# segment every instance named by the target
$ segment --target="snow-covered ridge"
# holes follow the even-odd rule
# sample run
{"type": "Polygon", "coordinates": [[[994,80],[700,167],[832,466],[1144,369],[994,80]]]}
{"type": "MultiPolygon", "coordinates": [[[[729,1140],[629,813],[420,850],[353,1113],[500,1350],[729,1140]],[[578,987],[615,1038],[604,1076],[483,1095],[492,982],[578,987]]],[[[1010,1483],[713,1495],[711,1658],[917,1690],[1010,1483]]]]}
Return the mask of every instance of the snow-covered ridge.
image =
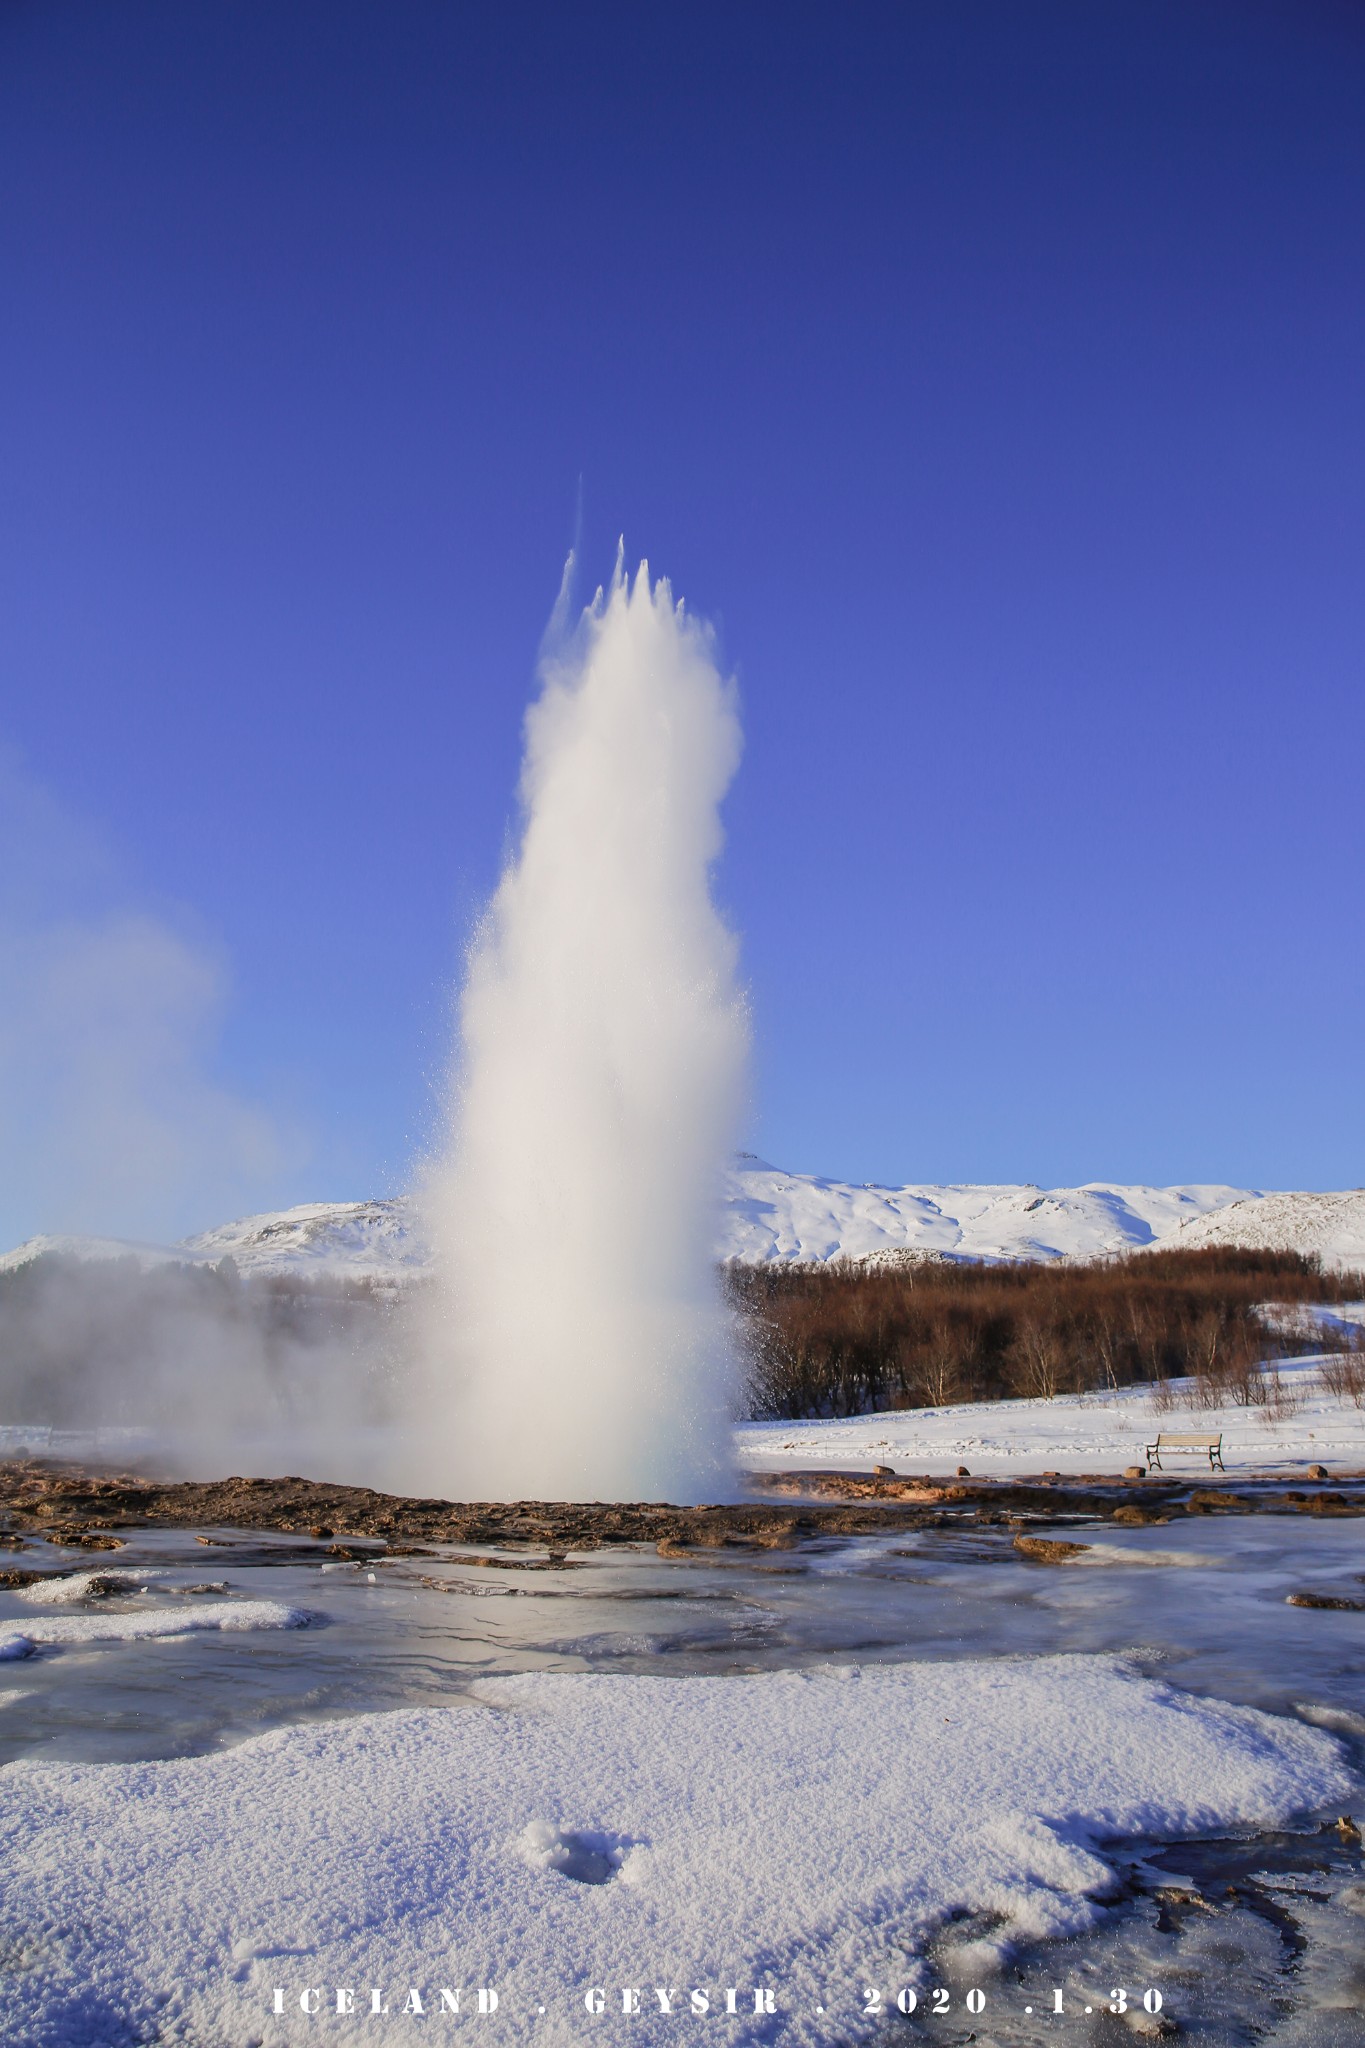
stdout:
{"type": "MultiPolygon", "coordinates": [[[[727,1171],[716,1249],[719,1257],[749,1263],[871,1259],[910,1252],[971,1259],[1083,1259],[1159,1245],[1190,1248],[1221,1244],[1318,1253],[1331,1268],[1365,1267],[1365,1189],[1333,1193],[1257,1191],[1217,1184],[1160,1188],[1102,1183],[1048,1191],[1036,1186],[860,1186],[783,1171],[744,1154],[727,1171]]],[[[214,1264],[229,1256],[242,1274],[331,1275],[394,1284],[424,1271],[427,1261],[413,1202],[399,1199],[310,1204],[229,1222],[170,1248],[102,1238],[39,1237],[0,1257],[0,1271],[14,1268],[47,1251],[88,1258],[135,1257],[145,1267],[169,1261],[214,1264]]],[[[535,1230],[533,1205],[527,1200],[527,1230],[535,1230]]]]}
{"type": "Polygon", "coordinates": [[[755,1263],[770,1260],[823,1262],[836,1257],[865,1258],[906,1249],[968,1258],[1081,1259],[1140,1247],[1171,1237],[1187,1222],[1248,1197],[1253,1191],[1223,1186],[1126,1187],[1096,1182],[1081,1188],[1046,1190],[1034,1185],[858,1186],[783,1171],[742,1156],[729,1172],[720,1247],[722,1256],[755,1263]]]}

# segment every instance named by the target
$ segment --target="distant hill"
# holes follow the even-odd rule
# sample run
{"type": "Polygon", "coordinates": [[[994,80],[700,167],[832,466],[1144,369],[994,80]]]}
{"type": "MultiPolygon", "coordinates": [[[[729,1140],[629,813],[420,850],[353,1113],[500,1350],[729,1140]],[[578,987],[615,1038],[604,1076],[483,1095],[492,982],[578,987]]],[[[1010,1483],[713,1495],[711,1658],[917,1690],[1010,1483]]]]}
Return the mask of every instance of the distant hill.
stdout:
{"type": "MultiPolygon", "coordinates": [[[[743,1262],[824,1262],[837,1257],[864,1259],[915,1253],[967,1259],[1082,1259],[1152,1246],[1195,1247],[1223,1244],[1318,1253],[1328,1267],[1365,1267],[1365,1189],[1338,1193],[1270,1192],[1214,1185],[1161,1188],[1094,1183],[1078,1188],[1045,1190],[1035,1186],[861,1186],[783,1171],[747,1155],[736,1159],[726,1176],[716,1254],[743,1262]]],[[[229,1255],[243,1274],[339,1275],[395,1285],[424,1269],[427,1259],[411,1198],[308,1205],[232,1221],[172,1247],[101,1238],[39,1237],[0,1258],[0,1270],[11,1269],[47,1250],[84,1258],[133,1257],[148,1265],[169,1261],[216,1263],[229,1255]]]]}

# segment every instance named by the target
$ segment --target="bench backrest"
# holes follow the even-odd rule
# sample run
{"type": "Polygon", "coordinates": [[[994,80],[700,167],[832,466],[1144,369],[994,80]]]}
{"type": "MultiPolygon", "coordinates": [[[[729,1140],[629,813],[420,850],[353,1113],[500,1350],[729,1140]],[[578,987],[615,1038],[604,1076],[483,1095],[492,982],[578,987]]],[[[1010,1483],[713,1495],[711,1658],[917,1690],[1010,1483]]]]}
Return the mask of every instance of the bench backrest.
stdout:
{"type": "Polygon", "coordinates": [[[1221,1435],[1181,1433],[1160,1433],[1156,1441],[1158,1448],[1167,1447],[1192,1447],[1205,1448],[1211,1445],[1221,1446],[1221,1435]]]}

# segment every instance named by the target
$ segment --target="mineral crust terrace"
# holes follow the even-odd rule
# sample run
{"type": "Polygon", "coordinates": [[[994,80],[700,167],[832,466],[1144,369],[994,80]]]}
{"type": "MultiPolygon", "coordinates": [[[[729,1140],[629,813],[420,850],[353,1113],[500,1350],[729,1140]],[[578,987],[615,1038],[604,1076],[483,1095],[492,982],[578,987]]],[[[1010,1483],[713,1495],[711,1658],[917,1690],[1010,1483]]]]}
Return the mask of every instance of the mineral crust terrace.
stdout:
{"type": "Polygon", "coordinates": [[[0,1464],[0,1542],[11,1548],[35,1539],[89,1549],[115,1547],[117,1530],[159,1527],[276,1532],[327,1544],[344,1554],[348,1539],[400,1547],[435,1544],[506,1550],[541,1549],[554,1564],[568,1551],[591,1551],[610,1545],[651,1544],[664,1556],[727,1547],[781,1550],[823,1537],[864,1535],[918,1527],[1023,1526],[1109,1520],[1136,1523],[1221,1513],[1300,1513],[1329,1516],[1365,1514],[1365,1474],[1342,1475],[1330,1483],[1286,1490],[1282,1482],[1248,1481],[1217,1487],[1160,1479],[941,1480],[811,1472],[753,1475],[745,1501],[689,1507],[657,1503],[459,1502],[388,1495],[370,1489],[311,1481],[299,1476],[180,1482],[35,1458],[0,1464]]]}

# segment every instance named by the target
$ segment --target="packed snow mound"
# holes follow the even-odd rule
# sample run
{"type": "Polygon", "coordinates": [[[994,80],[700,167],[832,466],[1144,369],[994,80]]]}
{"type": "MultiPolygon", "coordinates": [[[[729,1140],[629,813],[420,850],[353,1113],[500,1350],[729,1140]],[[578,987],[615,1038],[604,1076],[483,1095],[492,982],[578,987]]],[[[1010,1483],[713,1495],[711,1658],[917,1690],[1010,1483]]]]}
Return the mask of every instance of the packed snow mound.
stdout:
{"type": "MultiPolygon", "coordinates": [[[[716,1247],[717,1257],[747,1263],[823,1263],[836,1259],[894,1263],[908,1257],[1001,1260],[1082,1260],[1158,1246],[1227,1245],[1318,1253],[1329,1268],[1365,1268],[1365,1190],[1337,1193],[1270,1193],[1222,1185],[1155,1187],[1100,1183],[1050,1190],[1033,1185],[858,1185],[785,1171],[746,1155],[733,1162],[725,1178],[716,1247]]],[[[148,1267],[169,1260],[216,1265],[229,1257],[243,1276],[288,1273],[396,1285],[426,1270],[428,1260],[415,1201],[399,1199],[316,1203],[232,1221],[168,1248],[104,1238],[38,1237],[0,1258],[0,1273],[50,1251],[91,1259],[134,1257],[148,1267]]]]}
{"type": "Polygon", "coordinates": [[[411,2036],[400,2014],[424,2012],[442,2041],[441,1986],[475,2012],[477,1984],[497,1990],[497,2009],[473,2024],[487,2048],[557,2048],[599,2037],[583,2008],[591,1986],[609,1987],[618,2022],[600,2037],[621,2041],[622,1988],[639,1986],[625,2033],[640,2048],[699,2040],[689,1990],[700,1987],[719,2016],[726,1986],[744,1987],[737,2014],[704,2039],[829,2048],[886,2033],[864,2010],[863,1985],[926,1985],[925,1945],[952,1914],[980,1915],[982,1962],[999,1961],[1012,1943],[1075,1933],[1096,1924],[1114,1879],[1105,1840],[1275,1826],[1354,1790],[1339,1743],[1315,1728],[1180,1692],[1113,1657],[1070,1656],[719,1677],[537,1673],[476,1681],[462,1705],[301,1724],[207,1755],[125,1765],[12,1762],[0,1776],[0,1915],[25,1947],[25,1968],[5,1980],[11,2038],[47,2048],[94,2040],[201,2040],[225,2048],[280,2048],[312,2038],[299,2011],[323,2009],[318,2039],[379,2047],[411,2036]],[[755,2013],[754,1988],[771,1987],[773,2017],[755,2013]]]}

